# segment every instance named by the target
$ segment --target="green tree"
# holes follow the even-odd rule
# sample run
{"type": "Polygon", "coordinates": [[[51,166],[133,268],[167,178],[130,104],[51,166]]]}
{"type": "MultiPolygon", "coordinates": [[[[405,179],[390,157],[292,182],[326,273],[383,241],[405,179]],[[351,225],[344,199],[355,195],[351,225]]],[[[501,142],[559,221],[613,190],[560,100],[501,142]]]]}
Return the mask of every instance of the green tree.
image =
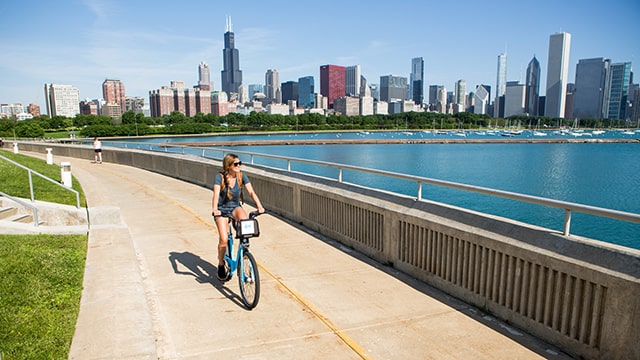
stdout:
{"type": "Polygon", "coordinates": [[[121,122],[122,120],[122,125],[133,124],[135,124],[137,120],[135,112],[131,111],[127,111],[123,114],[122,115],[121,122]]]}
{"type": "Polygon", "coordinates": [[[183,124],[191,121],[182,113],[178,111],[174,111],[169,115],[164,115],[163,117],[165,126],[166,125],[183,124]]]}
{"type": "Polygon", "coordinates": [[[117,135],[117,127],[110,125],[90,125],[83,128],[80,132],[81,136],[90,138],[97,137],[108,137],[117,135]]]}
{"type": "Polygon", "coordinates": [[[5,118],[0,118],[0,137],[6,138],[13,137],[13,131],[15,127],[15,120],[13,120],[5,118]]]}
{"type": "Polygon", "coordinates": [[[44,135],[44,129],[36,122],[21,121],[16,124],[15,129],[15,133],[17,137],[26,138],[42,138],[44,135]]]}
{"type": "Polygon", "coordinates": [[[73,126],[78,127],[82,127],[92,125],[112,125],[112,118],[105,116],[99,116],[91,114],[89,115],[81,114],[77,114],[73,121],[73,126]]]}
{"type": "Polygon", "coordinates": [[[204,121],[212,125],[220,125],[221,122],[221,118],[218,116],[212,113],[210,113],[205,115],[204,116],[204,121]]]}
{"type": "Polygon", "coordinates": [[[56,130],[60,129],[64,129],[73,125],[73,120],[70,118],[63,116],[55,116],[50,119],[48,119],[48,124],[46,128],[56,130]]]}
{"type": "Polygon", "coordinates": [[[230,113],[225,116],[226,121],[230,126],[231,124],[238,125],[244,125],[248,124],[246,122],[247,116],[239,113],[230,113]]]}

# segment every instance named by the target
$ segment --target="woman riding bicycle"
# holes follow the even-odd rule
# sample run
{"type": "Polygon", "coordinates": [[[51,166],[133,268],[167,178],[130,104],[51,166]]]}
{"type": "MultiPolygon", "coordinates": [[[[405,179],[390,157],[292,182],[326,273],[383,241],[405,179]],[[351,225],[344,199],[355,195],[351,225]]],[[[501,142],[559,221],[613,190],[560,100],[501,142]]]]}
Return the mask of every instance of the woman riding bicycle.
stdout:
{"type": "Polygon", "coordinates": [[[228,225],[229,223],[227,217],[232,217],[237,221],[249,218],[246,212],[242,207],[242,187],[246,187],[248,193],[251,197],[255,204],[259,213],[263,213],[264,209],[247,176],[239,170],[242,163],[236,154],[227,154],[223,159],[223,172],[216,174],[214,181],[212,203],[212,214],[216,223],[219,236],[218,253],[218,264],[217,275],[218,279],[222,280],[226,279],[228,275],[224,260],[224,256],[227,245],[228,225]]]}

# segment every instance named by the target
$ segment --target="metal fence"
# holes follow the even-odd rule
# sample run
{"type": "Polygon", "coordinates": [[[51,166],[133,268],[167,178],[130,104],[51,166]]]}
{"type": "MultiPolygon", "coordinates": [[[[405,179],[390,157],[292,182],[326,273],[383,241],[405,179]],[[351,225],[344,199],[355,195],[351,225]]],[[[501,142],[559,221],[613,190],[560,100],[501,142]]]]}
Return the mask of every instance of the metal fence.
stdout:
{"type": "Polygon", "coordinates": [[[0,159],[2,159],[6,161],[27,171],[28,175],[29,184],[30,190],[30,199],[33,203],[35,201],[33,179],[33,175],[35,175],[58,186],[67,191],[74,193],[76,197],[76,208],[80,208],[80,197],[79,192],[75,190],[65,186],[57,181],[50,178],[36,171],[31,169],[8,158],[4,156],[0,155],[0,159]]]}
{"type": "Polygon", "coordinates": [[[343,183],[343,174],[345,170],[410,181],[416,183],[416,192],[414,196],[418,201],[423,200],[423,185],[427,184],[519,201],[564,210],[564,215],[562,232],[566,236],[570,235],[572,213],[576,212],[634,223],[640,223],[640,214],[633,213],[569,202],[512,192],[423,177],[336,163],[266,154],[218,148],[185,146],[178,144],[164,144],[121,142],[108,142],[112,146],[162,152],[198,155],[207,158],[221,158],[227,153],[232,153],[249,157],[251,164],[271,168],[275,167],[259,163],[259,159],[270,159],[285,162],[283,168],[292,173],[292,164],[297,163],[336,169],[338,173],[333,180],[343,183]]]}

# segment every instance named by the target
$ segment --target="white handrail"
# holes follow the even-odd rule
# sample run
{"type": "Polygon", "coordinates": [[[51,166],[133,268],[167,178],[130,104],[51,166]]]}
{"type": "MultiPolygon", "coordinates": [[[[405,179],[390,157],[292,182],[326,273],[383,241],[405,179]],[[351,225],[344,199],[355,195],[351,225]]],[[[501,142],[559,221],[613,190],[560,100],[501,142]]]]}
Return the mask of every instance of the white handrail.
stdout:
{"type": "Polygon", "coordinates": [[[33,211],[34,225],[36,227],[38,227],[39,223],[38,216],[38,212],[37,207],[36,207],[25,202],[17,198],[11,196],[2,192],[0,192],[0,196],[5,197],[21,205],[29,208],[33,211]]]}
{"type": "Polygon", "coordinates": [[[54,180],[38,172],[27,167],[1,155],[0,154],[0,158],[5,160],[25,170],[27,170],[29,179],[30,193],[31,202],[35,201],[34,196],[34,190],[32,178],[32,174],[35,174],[40,177],[68,191],[73,192],[76,196],[76,208],[80,208],[80,197],[79,192],[75,190],[65,186],[54,180]]]}

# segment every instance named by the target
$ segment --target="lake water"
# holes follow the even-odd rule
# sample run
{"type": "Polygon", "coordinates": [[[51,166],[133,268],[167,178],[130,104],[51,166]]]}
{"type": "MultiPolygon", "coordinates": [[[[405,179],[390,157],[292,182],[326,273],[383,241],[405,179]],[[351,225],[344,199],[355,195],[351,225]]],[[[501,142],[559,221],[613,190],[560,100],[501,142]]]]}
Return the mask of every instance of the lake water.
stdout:
{"type": "MultiPolygon", "coordinates": [[[[640,143],[595,143],[489,144],[380,144],[255,146],[233,147],[238,150],[339,163],[408,174],[572,202],[635,213],[640,213],[640,143]]],[[[510,218],[560,231],[563,226],[564,214],[562,210],[429,185],[424,185],[422,192],[423,198],[510,218]]],[[[573,212],[572,216],[571,233],[633,248],[640,249],[640,225],[573,212]]],[[[229,135],[228,140],[259,139],[360,138],[413,138],[459,136],[453,134],[435,135],[430,132],[399,132],[291,134],[263,135],[229,135]]],[[[345,172],[342,177],[346,181],[396,192],[416,197],[416,183],[357,173],[345,172]]],[[[134,140],[143,143],[208,141],[211,137],[134,140]]],[[[610,131],[601,135],[580,135],[589,138],[640,138],[640,133],[631,134],[610,131]]],[[[326,168],[295,164],[294,170],[334,177],[326,168]]],[[[485,138],[489,135],[468,132],[467,138],[485,138]]],[[[548,132],[548,137],[576,137],[579,135],[565,135],[548,132]]],[[[518,137],[534,136],[529,130],[518,137]]],[[[216,136],[216,140],[227,140],[227,136],[216,136]]]]}

